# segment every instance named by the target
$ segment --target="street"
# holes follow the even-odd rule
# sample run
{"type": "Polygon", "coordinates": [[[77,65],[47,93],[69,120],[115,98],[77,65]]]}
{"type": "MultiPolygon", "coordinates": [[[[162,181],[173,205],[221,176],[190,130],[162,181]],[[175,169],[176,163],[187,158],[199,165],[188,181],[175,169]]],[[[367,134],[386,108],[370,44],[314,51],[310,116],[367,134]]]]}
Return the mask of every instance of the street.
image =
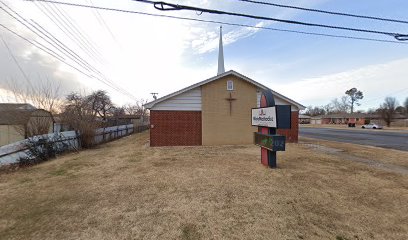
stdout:
{"type": "Polygon", "coordinates": [[[303,137],[313,138],[332,141],[335,141],[373,146],[408,151],[408,131],[394,132],[390,132],[381,130],[367,129],[342,129],[320,128],[305,128],[300,127],[299,132],[300,136],[303,137]]]}

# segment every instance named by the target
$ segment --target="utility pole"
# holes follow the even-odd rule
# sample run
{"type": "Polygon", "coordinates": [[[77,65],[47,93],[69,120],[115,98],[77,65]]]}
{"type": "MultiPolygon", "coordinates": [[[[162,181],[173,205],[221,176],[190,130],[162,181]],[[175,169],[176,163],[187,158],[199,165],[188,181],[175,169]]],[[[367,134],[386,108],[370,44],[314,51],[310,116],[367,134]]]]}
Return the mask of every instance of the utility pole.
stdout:
{"type": "Polygon", "coordinates": [[[149,94],[151,94],[152,95],[155,101],[157,98],[158,93],[153,93],[155,92],[149,94]]]}

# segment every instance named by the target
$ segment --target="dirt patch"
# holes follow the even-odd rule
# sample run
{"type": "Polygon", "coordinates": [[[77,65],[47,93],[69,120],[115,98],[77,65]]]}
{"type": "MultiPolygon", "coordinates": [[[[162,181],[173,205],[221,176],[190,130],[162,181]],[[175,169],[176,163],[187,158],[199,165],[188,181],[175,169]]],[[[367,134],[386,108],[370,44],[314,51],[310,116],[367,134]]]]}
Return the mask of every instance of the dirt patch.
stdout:
{"type": "Polygon", "coordinates": [[[361,157],[355,156],[351,154],[350,155],[350,151],[346,152],[345,150],[337,148],[330,147],[323,145],[316,144],[310,143],[303,143],[303,145],[311,148],[317,151],[330,154],[335,155],[347,161],[351,161],[368,165],[368,166],[376,168],[383,170],[401,174],[408,175],[408,168],[401,166],[388,163],[385,163],[378,161],[361,157]]]}
{"type": "Polygon", "coordinates": [[[315,146],[302,144],[287,144],[287,152],[278,152],[278,169],[267,169],[260,164],[260,148],[252,145],[234,146],[165,147],[150,148],[146,146],[149,134],[146,132],[106,144],[97,149],[83,151],[78,154],[70,154],[42,164],[0,176],[0,239],[405,239],[408,234],[408,205],[408,180],[406,176],[353,161],[345,161],[339,154],[345,154],[391,164],[403,166],[405,154],[395,151],[392,162],[375,155],[384,152],[364,153],[367,149],[355,149],[346,145],[334,145],[319,143],[321,151],[317,151],[315,146]]]}

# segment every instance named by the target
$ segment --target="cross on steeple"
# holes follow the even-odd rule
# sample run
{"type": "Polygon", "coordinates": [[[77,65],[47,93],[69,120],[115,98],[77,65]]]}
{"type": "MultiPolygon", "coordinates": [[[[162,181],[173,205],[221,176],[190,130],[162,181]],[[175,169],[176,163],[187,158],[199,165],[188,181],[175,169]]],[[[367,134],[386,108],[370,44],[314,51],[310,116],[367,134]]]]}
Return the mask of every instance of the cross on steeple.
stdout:
{"type": "Polygon", "coordinates": [[[227,101],[229,101],[230,109],[230,117],[232,114],[232,101],[236,100],[236,98],[232,98],[232,94],[230,91],[229,95],[230,94],[229,98],[226,98],[227,101]]]}

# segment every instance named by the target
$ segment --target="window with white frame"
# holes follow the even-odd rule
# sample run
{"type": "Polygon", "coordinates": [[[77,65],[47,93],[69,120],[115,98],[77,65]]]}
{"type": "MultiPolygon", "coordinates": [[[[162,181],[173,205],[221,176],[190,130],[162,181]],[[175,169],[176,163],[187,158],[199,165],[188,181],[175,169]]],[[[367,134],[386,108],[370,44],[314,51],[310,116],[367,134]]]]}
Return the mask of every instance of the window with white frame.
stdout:
{"type": "Polygon", "coordinates": [[[233,81],[232,80],[228,80],[227,83],[227,90],[229,91],[233,91],[234,90],[233,81]]]}

